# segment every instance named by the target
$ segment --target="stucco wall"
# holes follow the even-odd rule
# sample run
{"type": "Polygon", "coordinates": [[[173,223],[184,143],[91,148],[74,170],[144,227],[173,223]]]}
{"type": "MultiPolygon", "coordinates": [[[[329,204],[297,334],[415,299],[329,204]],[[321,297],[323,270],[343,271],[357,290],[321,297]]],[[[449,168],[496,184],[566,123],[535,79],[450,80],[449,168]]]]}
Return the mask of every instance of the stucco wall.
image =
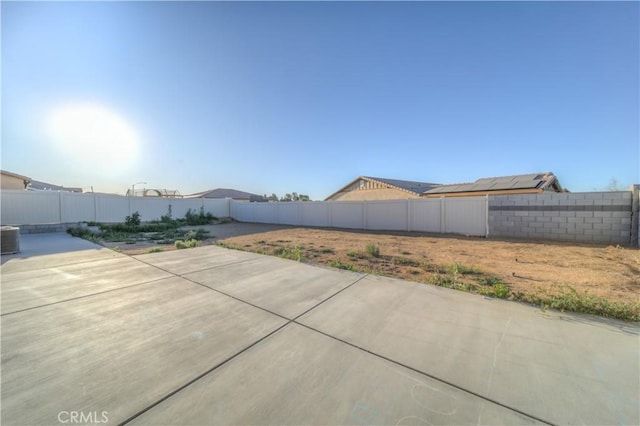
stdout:
{"type": "Polygon", "coordinates": [[[10,190],[25,190],[24,180],[20,178],[15,177],[6,175],[1,175],[0,178],[1,186],[0,184],[1,189],[10,190]]]}
{"type": "Polygon", "coordinates": [[[359,189],[351,191],[338,193],[332,197],[329,201],[349,201],[372,200],[388,200],[412,198],[418,198],[418,196],[408,192],[387,188],[380,188],[376,189],[359,189]]]}

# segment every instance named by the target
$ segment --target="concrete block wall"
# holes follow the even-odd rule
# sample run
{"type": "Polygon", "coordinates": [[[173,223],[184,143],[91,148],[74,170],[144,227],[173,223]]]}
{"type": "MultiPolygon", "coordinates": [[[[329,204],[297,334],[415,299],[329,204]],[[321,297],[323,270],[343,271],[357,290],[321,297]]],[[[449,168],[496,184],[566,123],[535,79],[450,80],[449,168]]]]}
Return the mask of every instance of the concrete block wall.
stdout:
{"type": "Polygon", "coordinates": [[[566,193],[547,193],[523,195],[489,196],[489,236],[547,240],[569,241],[595,243],[606,243],[628,245],[632,244],[632,213],[633,191],[618,191],[612,192],[566,193]]]}

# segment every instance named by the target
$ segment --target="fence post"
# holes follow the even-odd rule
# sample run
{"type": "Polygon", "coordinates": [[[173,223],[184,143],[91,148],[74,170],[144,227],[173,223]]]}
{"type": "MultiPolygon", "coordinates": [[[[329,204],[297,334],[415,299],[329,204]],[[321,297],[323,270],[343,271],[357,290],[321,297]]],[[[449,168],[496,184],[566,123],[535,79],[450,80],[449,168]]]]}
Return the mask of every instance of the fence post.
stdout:
{"type": "Polygon", "coordinates": [[[362,222],[363,230],[367,230],[368,229],[367,224],[368,219],[367,216],[367,201],[365,200],[363,200],[363,207],[362,212],[363,210],[362,217],[362,222]]]}
{"type": "Polygon", "coordinates": [[[630,245],[633,246],[640,247],[639,231],[640,223],[640,184],[631,185],[632,195],[631,224],[630,245]]]}
{"type": "Polygon", "coordinates": [[[332,229],[333,227],[333,202],[329,201],[329,225],[332,229]]]}
{"type": "Polygon", "coordinates": [[[64,223],[63,220],[63,196],[62,191],[58,191],[58,200],[59,206],[58,210],[59,218],[59,222],[60,224],[64,223]]]}
{"type": "Polygon", "coordinates": [[[486,216],[485,235],[486,238],[489,237],[489,194],[486,194],[486,206],[485,210],[486,216]]]}
{"type": "Polygon", "coordinates": [[[441,211],[440,222],[440,233],[444,233],[446,228],[446,214],[445,197],[441,195],[440,200],[440,207],[441,211]]]}

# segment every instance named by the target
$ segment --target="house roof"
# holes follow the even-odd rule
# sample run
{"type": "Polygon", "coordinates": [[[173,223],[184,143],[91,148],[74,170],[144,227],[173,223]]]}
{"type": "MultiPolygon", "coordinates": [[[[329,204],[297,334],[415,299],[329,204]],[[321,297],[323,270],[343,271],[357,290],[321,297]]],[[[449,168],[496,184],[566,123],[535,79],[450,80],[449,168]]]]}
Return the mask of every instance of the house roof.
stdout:
{"type": "Polygon", "coordinates": [[[397,189],[417,195],[419,195],[430,189],[439,185],[439,184],[415,181],[412,181],[393,179],[364,176],[358,177],[324,199],[328,200],[337,194],[346,190],[360,180],[365,180],[378,183],[397,189]]]}
{"type": "Polygon", "coordinates": [[[4,170],[0,170],[0,174],[24,180],[24,181],[29,182],[31,181],[31,178],[26,176],[4,170]]]}
{"type": "Polygon", "coordinates": [[[237,190],[233,189],[223,188],[219,188],[210,190],[197,193],[185,196],[185,198],[229,198],[239,200],[260,201],[267,201],[266,198],[260,195],[237,190]]]}
{"type": "Polygon", "coordinates": [[[83,192],[82,188],[74,187],[66,187],[48,183],[40,181],[32,180],[28,185],[27,190],[37,191],[50,190],[58,191],[79,192],[83,192]]]}
{"type": "Polygon", "coordinates": [[[545,173],[539,173],[487,178],[479,179],[472,183],[468,183],[441,185],[429,190],[425,191],[424,194],[441,194],[446,193],[469,192],[494,191],[504,190],[527,189],[547,189],[552,187],[559,191],[563,190],[554,174],[550,172],[545,173]]]}

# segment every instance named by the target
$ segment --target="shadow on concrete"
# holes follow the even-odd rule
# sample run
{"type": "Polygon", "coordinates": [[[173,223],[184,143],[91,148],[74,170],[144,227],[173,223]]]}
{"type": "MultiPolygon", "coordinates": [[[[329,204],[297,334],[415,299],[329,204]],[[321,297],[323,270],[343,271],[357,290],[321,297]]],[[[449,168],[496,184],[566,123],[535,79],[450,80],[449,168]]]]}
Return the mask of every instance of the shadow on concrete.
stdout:
{"type": "Polygon", "coordinates": [[[45,234],[29,234],[21,235],[19,240],[20,252],[15,254],[3,255],[0,258],[0,264],[3,265],[10,260],[19,259],[26,259],[34,256],[38,256],[73,252],[87,250],[99,250],[105,248],[80,238],[73,237],[66,233],[47,233],[45,234]]]}

